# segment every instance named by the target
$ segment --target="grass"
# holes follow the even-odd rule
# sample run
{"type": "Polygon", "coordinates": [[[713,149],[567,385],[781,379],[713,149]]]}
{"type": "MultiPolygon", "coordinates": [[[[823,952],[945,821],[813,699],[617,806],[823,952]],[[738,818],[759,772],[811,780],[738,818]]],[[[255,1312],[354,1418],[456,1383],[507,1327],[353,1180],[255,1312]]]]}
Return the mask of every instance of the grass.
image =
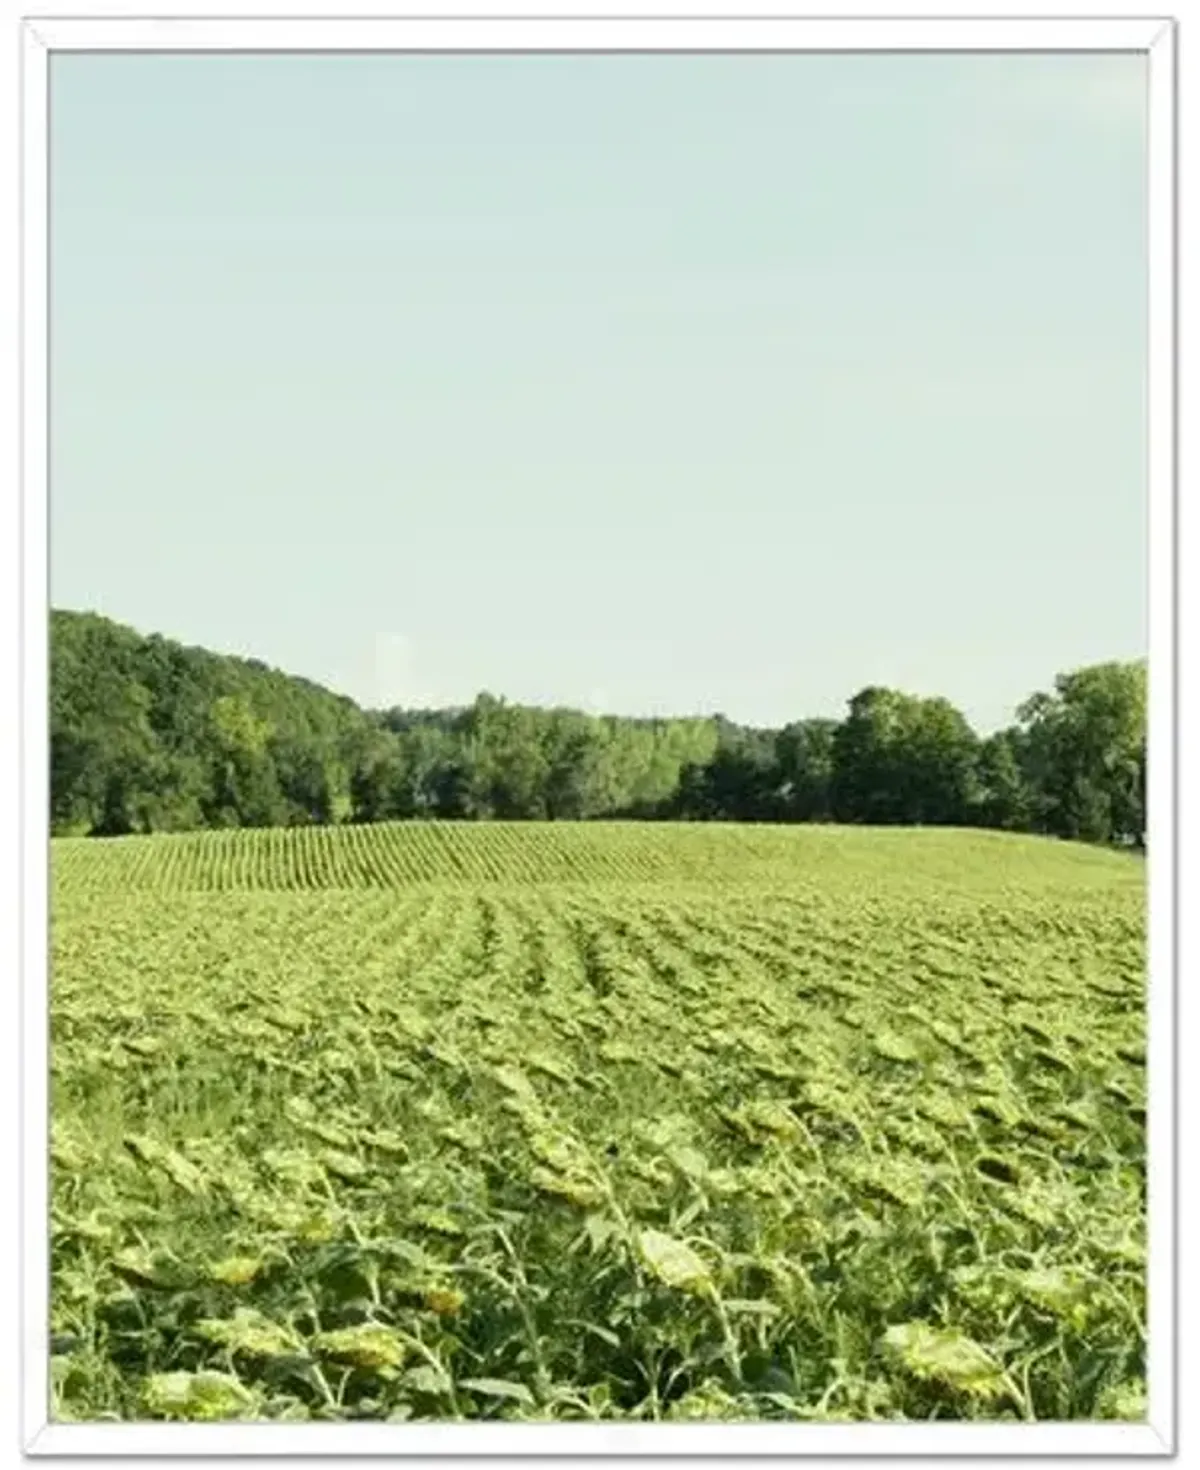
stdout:
{"type": "Polygon", "coordinates": [[[1134,857],[1033,838],[949,831],[600,824],[398,826],[54,842],[52,965],[52,1413],[55,1418],[1015,1419],[1144,1417],[1144,864],[1134,857]]]}

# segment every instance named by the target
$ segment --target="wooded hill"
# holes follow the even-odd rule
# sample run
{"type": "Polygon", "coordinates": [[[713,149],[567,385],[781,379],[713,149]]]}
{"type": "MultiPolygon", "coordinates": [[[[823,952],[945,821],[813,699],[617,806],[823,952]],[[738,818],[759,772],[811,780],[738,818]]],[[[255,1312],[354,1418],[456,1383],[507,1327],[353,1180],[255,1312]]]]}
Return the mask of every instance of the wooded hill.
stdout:
{"type": "Polygon", "coordinates": [[[871,686],[853,697],[843,720],[801,719],[778,730],[746,728],[719,717],[636,719],[515,705],[486,693],[462,709],[368,711],[320,686],[249,661],[141,634],[96,614],[54,610],[50,630],[51,832],[104,835],[217,826],[259,826],[414,818],[471,819],[619,818],[981,825],[1102,842],[1142,843],[1145,826],[1146,670],[1144,661],[1101,664],[1059,676],[1052,692],[1031,695],[1005,730],[981,739],[950,702],[871,686]]]}

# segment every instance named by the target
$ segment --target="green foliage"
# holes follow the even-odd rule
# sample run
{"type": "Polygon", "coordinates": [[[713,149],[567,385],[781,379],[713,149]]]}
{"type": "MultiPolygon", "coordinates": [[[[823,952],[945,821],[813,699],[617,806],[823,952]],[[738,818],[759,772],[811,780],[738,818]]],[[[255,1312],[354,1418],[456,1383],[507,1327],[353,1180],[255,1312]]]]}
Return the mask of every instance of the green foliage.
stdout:
{"type": "Polygon", "coordinates": [[[957,1330],[940,1329],[923,1322],[911,1322],[892,1326],[885,1335],[884,1343],[908,1372],[918,1379],[933,1382],[970,1397],[989,1399],[1003,1396],[1012,1391],[1009,1381],[994,1357],[977,1343],[957,1330]]]}
{"type": "Polygon", "coordinates": [[[1038,820],[1043,829],[1063,836],[1095,841],[1144,842],[1147,672],[1145,662],[1101,664],[1057,677],[1054,694],[1033,696],[1018,712],[1037,794],[1038,820]]]}
{"type": "Polygon", "coordinates": [[[155,636],[145,638],[97,615],[55,611],[51,615],[51,823],[55,833],[110,835],[215,826],[263,826],[343,820],[350,814],[350,773],[369,747],[375,726],[352,702],[253,662],[188,648],[155,636]]]}
{"type": "Polygon", "coordinates": [[[148,1417],[198,1422],[253,1418],[260,1398],[250,1391],[233,1375],[210,1371],[196,1373],[176,1371],[151,1375],[145,1381],[141,1404],[148,1417]]]}
{"type": "Polygon", "coordinates": [[[1034,814],[1034,792],[1023,764],[1024,749],[1019,731],[1006,729],[987,738],[980,745],[977,773],[980,787],[978,816],[983,825],[1004,830],[1029,830],[1034,814]]]}
{"type": "Polygon", "coordinates": [[[718,1420],[1136,1418],[1145,1417],[1145,893],[1141,861],[1093,847],[990,832],[716,824],[417,823],[191,833],[52,843],[51,1010],[51,1374],[54,1418],[369,1420],[486,1418],[718,1420]]]}
{"type": "Polygon", "coordinates": [[[637,1237],[638,1256],[645,1269],[657,1280],[669,1287],[697,1295],[708,1295],[713,1291],[714,1285],[709,1269],[693,1249],[684,1242],[655,1230],[644,1230],[637,1237]]]}
{"type": "Polygon", "coordinates": [[[834,810],[839,819],[879,823],[967,825],[977,804],[978,742],[962,714],[942,698],[922,699],[873,686],[851,700],[849,715],[833,736],[834,810]]]}
{"type": "Polygon", "coordinates": [[[775,731],[742,728],[725,719],[628,719],[514,705],[484,692],[465,710],[368,712],[315,686],[242,659],[222,657],[135,632],[90,614],[51,614],[51,829],[58,835],[109,835],[206,827],[330,825],[414,818],[513,820],[624,818],[987,826],[1103,842],[1141,844],[1145,826],[1145,669],[1143,664],[1106,664],[1060,676],[1054,695],[1037,694],[1020,709],[1016,726],[980,740],[950,702],[872,686],[853,697],[845,720],[805,719],[775,731]]]}
{"type": "Polygon", "coordinates": [[[786,726],[777,735],[775,741],[775,762],[778,774],[781,815],[786,820],[809,821],[829,821],[833,811],[833,786],[835,771],[835,736],[838,726],[836,721],[829,719],[809,719],[786,726]]]}

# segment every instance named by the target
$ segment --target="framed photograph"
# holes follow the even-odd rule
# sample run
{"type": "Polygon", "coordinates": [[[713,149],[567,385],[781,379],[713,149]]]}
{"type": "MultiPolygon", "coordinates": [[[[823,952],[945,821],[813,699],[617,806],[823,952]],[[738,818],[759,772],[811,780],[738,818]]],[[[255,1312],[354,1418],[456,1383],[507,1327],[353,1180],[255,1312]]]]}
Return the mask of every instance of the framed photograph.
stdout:
{"type": "Polygon", "coordinates": [[[31,19],[23,33],[23,1440],[31,1454],[1171,1455],[1175,1448],[1175,1070],[1174,22],[713,18],[31,19]]]}

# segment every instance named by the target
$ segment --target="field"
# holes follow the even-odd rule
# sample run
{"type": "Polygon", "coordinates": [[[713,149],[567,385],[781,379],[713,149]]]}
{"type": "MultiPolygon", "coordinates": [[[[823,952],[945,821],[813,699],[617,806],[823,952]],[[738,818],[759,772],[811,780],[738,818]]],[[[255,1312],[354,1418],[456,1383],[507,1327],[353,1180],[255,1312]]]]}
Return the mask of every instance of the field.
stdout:
{"type": "Polygon", "coordinates": [[[934,830],[636,825],[401,825],[54,842],[52,846],[52,1414],[53,1418],[658,1419],[1138,1418],[1144,1416],[1145,870],[1138,858],[1035,838],[934,830]]]}

